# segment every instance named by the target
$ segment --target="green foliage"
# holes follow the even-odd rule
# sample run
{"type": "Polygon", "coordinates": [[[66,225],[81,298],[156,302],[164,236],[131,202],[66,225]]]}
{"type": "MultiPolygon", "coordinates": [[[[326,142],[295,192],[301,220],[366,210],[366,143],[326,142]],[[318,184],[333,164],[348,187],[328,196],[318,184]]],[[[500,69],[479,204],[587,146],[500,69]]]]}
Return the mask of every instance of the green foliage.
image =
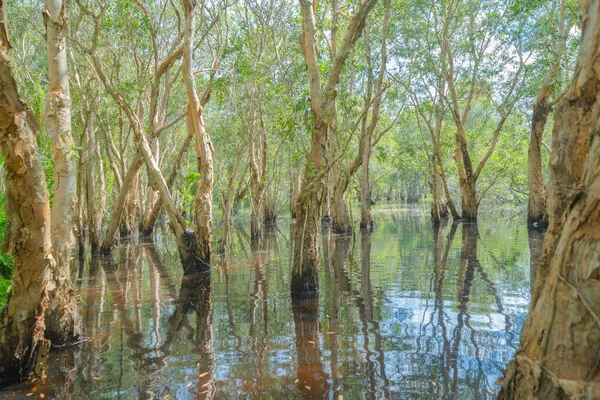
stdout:
{"type": "Polygon", "coordinates": [[[11,279],[9,278],[1,277],[0,275],[0,311],[6,304],[11,285],[11,279]]]}
{"type": "MultiPolygon", "coordinates": [[[[10,289],[12,277],[12,269],[14,262],[10,254],[2,253],[0,248],[0,309],[4,306],[10,289]]],[[[0,199],[0,244],[6,235],[7,223],[8,223],[4,207],[5,200],[3,196],[0,199]]]]}

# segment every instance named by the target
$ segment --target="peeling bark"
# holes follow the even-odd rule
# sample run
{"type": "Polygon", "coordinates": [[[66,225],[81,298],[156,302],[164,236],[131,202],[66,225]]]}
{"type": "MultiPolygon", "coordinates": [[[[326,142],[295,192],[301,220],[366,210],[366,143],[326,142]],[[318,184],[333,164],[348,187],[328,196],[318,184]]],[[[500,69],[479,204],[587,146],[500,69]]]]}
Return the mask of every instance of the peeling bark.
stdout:
{"type": "Polygon", "coordinates": [[[194,44],[196,0],[182,0],[185,17],[185,26],[182,73],[188,99],[187,130],[195,139],[194,149],[197,157],[197,169],[200,175],[200,179],[194,203],[194,209],[196,221],[195,234],[196,245],[190,262],[195,270],[202,271],[210,270],[213,229],[212,208],[212,199],[214,179],[213,163],[214,151],[210,137],[206,129],[203,116],[203,108],[197,94],[192,67],[192,61],[194,44]]]}
{"type": "Polygon", "coordinates": [[[44,120],[47,132],[52,142],[54,165],[54,187],[51,214],[51,229],[52,251],[56,264],[53,273],[54,285],[49,291],[50,301],[46,317],[46,335],[55,345],[76,340],[83,332],[77,304],[73,292],[73,285],[70,275],[70,264],[74,242],[74,216],[77,202],[76,193],[77,189],[76,158],[71,130],[71,102],[70,98],[66,48],[67,44],[68,18],[65,1],[61,0],[46,0],[44,16],[48,54],[48,61],[50,88],[45,100],[44,120]]]}
{"type": "Polygon", "coordinates": [[[51,343],[44,337],[46,311],[50,300],[49,291],[56,288],[53,274],[56,270],[56,264],[51,252],[50,207],[45,177],[37,148],[36,137],[39,126],[33,113],[20,97],[7,53],[11,46],[8,40],[4,0],[0,0],[0,150],[4,159],[6,198],[5,208],[8,221],[3,250],[11,253],[14,259],[12,288],[7,304],[0,314],[0,385],[25,379],[33,372],[40,374],[51,343]]]}
{"type": "Polygon", "coordinates": [[[600,125],[598,118],[600,107],[600,72],[597,67],[600,60],[600,0],[583,1],[584,11],[581,41],[573,78],[568,91],[558,104],[555,114],[547,203],[549,226],[545,239],[543,255],[537,270],[530,310],[522,330],[519,349],[507,368],[499,399],[547,399],[600,398],[600,373],[598,367],[598,352],[600,348],[600,231],[600,125]]]}
{"type": "Polygon", "coordinates": [[[266,133],[262,127],[256,128],[257,111],[259,99],[258,86],[253,84],[250,95],[250,103],[248,107],[247,125],[247,134],[249,145],[250,188],[252,196],[251,225],[251,240],[257,240],[261,239],[265,217],[265,205],[266,187],[265,176],[267,164],[267,148],[266,133]]]}

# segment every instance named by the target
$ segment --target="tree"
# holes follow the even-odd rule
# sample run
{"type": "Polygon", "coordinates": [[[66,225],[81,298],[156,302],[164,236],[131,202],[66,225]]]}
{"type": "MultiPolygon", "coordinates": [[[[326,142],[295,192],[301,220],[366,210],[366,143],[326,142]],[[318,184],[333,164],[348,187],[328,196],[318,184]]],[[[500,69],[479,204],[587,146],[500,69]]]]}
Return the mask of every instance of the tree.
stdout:
{"type": "Polygon", "coordinates": [[[60,271],[52,252],[51,212],[45,176],[40,158],[36,140],[39,125],[32,111],[21,99],[12,70],[8,53],[12,46],[9,41],[4,1],[0,1],[0,150],[5,161],[6,181],[6,208],[9,224],[3,245],[5,251],[10,251],[14,259],[12,288],[7,304],[0,314],[0,383],[4,384],[26,378],[33,372],[40,374],[51,343],[45,336],[50,302],[61,300],[66,309],[54,313],[50,335],[58,340],[74,339],[80,332],[77,308],[71,308],[75,300],[72,291],[58,292],[62,285],[66,285],[64,273],[68,274],[68,263],[65,271],[60,271]],[[58,328],[65,328],[61,333],[58,328]]]}
{"type": "Polygon", "coordinates": [[[78,337],[82,329],[75,298],[72,294],[73,286],[70,275],[71,254],[74,243],[73,228],[76,199],[76,157],[71,130],[71,104],[67,60],[67,35],[68,23],[66,4],[63,0],[45,0],[44,22],[46,26],[47,55],[50,87],[45,100],[44,120],[47,133],[52,142],[54,165],[54,186],[51,213],[51,237],[53,256],[56,262],[54,272],[56,287],[49,286],[50,301],[46,324],[46,336],[56,343],[62,343],[78,337]]]}
{"type": "Polygon", "coordinates": [[[192,68],[192,63],[194,44],[195,22],[195,14],[197,7],[197,0],[182,0],[184,10],[185,22],[182,73],[188,100],[187,127],[189,133],[194,137],[195,143],[194,147],[197,158],[197,169],[200,176],[200,180],[194,202],[194,206],[196,221],[195,238],[196,244],[190,262],[194,264],[194,269],[205,270],[210,268],[213,229],[212,212],[212,195],[214,178],[213,171],[213,163],[214,151],[210,137],[207,133],[203,116],[203,109],[197,93],[192,68]]]}
{"type": "MultiPolygon", "coordinates": [[[[371,206],[370,185],[369,186],[371,153],[373,148],[390,129],[395,121],[380,132],[375,132],[379,122],[384,92],[388,88],[385,80],[387,61],[387,38],[389,30],[391,2],[386,2],[381,29],[381,46],[378,54],[380,58],[379,71],[376,78],[374,72],[375,67],[372,58],[372,52],[368,27],[366,21],[363,31],[363,41],[365,53],[366,69],[366,86],[364,98],[364,106],[358,120],[350,134],[360,126],[359,146],[355,156],[345,167],[337,154],[340,149],[331,152],[330,158],[333,158],[333,171],[330,206],[332,217],[332,228],[335,233],[342,233],[346,234],[352,231],[352,222],[349,215],[346,200],[346,194],[352,180],[358,169],[362,167],[361,174],[359,180],[361,212],[361,230],[370,232],[373,228],[373,222],[370,210],[371,206]]],[[[341,152],[345,150],[349,138],[345,138],[341,152]]]]}
{"type": "Polygon", "coordinates": [[[335,108],[337,93],[337,87],[344,65],[362,32],[367,17],[378,0],[369,0],[361,3],[349,22],[338,52],[327,78],[324,91],[321,82],[321,73],[319,65],[314,6],[312,0],[300,0],[300,6],[302,22],[301,46],[307,67],[312,117],[311,134],[311,145],[305,165],[302,183],[296,204],[296,218],[298,226],[295,232],[291,291],[295,294],[315,294],[318,290],[318,277],[317,268],[319,256],[318,237],[320,221],[320,214],[325,175],[329,168],[324,166],[325,156],[329,133],[335,129],[335,108]]]}
{"type": "Polygon", "coordinates": [[[486,20],[477,22],[484,3],[468,2],[463,10],[459,9],[462,5],[460,1],[451,1],[448,5],[442,7],[442,26],[439,35],[442,54],[441,74],[448,89],[447,100],[449,109],[456,127],[455,139],[456,141],[455,156],[461,191],[462,219],[470,222],[476,221],[481,198],[478,198],[476,183],[484,167],[494,151],[503,127],[516,102],[521,95],[518,85],[522,80],[525,72],[525,61],[519,44],[515,45],[513,51],[518,58],[518,68],[506,82],[490,79],[489,83],[484,82],[482,69],[491,65],[485,65],[487,57],[501,50],[499,45],[492,49],[493,39],[500,41],[500,37],[492,38],[493,29],[482,30],[498,15],[490,10],[486,20]],[[479,91],[488,91],[490,99],[499,116],[495,124],[488,149],[475,168],[469,148],[466,130],[467,123],[474,98],[479,91]],[[453,36],[464,35],[460,27],[462,22],[467,25],[467,51],[463,54],[457,54],[453,36]],[[459,93],[458,79],[462,74],[469,74],[468,89],[463,99],[459,93]],[[452,16],[463,13],[468,17],[460,23],[452,16]],[[468,60],[466,71],[462,71],[461,56],[468,60]]]}
{"type": "Polygon", "coordinates": [[[546,204],[546,191],[542,163],[542,150],[544,130],[550,113],[553,106],[560,97],[555,100],[550,99],[555,90],[557,78],[560,72],[561,62],[567,46],[567,42],[573,25],[572,19],[568,12],[567,5],[564,0],[552,2],[558,15],[558,22],[557,37],[552,47],[550,64],[542,81],[534,104],[531,120],[531,133],[528,154],[528,186],[529,190],[528,205],[528,223],[533,224],[547,225],[546,204]]]}
{"type": "Polygon", "coordinates": [[[597,370],[597,350],[600,345],[600,321],[599,258],[600,240],[598,227],[600,219],[600,127],[597,117],[600,106],[600,74],[595,66],[600,56],[600,0],[589,0],[581,3],[584,12],[581,41],[573,77],[567,92],[559,102],[555,112],[547,203],[549,226],[544,243],[544,252],[537,270],[530,309],[521,334],[520,345],[514,360],[509,363],[502,384],[499,399],[560,398],[600,398],[600,383],[597,370]]]}

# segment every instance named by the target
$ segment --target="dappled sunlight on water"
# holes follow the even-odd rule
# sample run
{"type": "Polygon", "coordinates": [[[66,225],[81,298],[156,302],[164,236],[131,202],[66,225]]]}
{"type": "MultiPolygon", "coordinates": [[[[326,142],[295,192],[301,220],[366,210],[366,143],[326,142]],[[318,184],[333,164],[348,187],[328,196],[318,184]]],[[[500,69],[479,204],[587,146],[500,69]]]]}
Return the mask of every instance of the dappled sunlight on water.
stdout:
{"type": "MultiPolygon", "coordinates": [[[[237,229],[229,256],[214,262],[212,275],[183,278],[175,247],[168,240],[155,245],[130,242],[114,250],[112,258],[87,261],[77,272],[77,291],[88,336],[77,350],[65,350],[52,355],[45,379],[9,388],[0,395],[23,398],[44,394],[46,398],[317,398],[353,398],[477,399],[494,398],[498,388],[495,383],[517,348],[519,333],[528,308],[530,285],[529,243],[525,223],[506,220],[490,215],[482,215],[479,225],[468,224],[433,228],[427,215],[397,212],[376,214],[377,226],[371,237],[323,234],[319,297],[292,301],[289,294],[291,225],[283,222],[268,232],[261,244],[250,246],[247,226],[237,229]]],[[[533,246],[541,246],[540,240],[532,240],[533,246]]]]}

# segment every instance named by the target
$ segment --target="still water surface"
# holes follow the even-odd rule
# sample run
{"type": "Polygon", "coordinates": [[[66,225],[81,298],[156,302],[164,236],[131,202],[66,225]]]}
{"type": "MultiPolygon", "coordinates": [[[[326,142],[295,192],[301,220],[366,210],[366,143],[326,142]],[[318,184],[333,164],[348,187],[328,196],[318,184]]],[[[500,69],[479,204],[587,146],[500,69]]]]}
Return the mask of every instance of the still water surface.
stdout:
{"type": "Polygon", "coordinates": [[[212,277],[183,278],[175,248],[167,239],[151,244],[128,242],[113,251],[112,259],[86,261],[79,270],[76,283],[87,336],[80,349],[52,355],[46,379],[5,390],[0,396],[28,398],[86,398],[157,399],[228,398],[285,399],[305,398],[354,399],[495,399],[498,388],[495,384],[517,347],[530,296],[530,251],[526,226],[519,218],[508,221],[490,214],[482,216],[480,223],[433,228],[427,215],[416,215],[412,211],[376,214],[377,228],[370,238],[359,234],[348,238],[325,233],[322,237],[321,290],[317,299],[292,302],[289,295],[291,231],[295,226],[285,222],[270,230],[258,248],[250,246],[247,226],[238,226],[229,256],[214,263],[212,277]]]}

